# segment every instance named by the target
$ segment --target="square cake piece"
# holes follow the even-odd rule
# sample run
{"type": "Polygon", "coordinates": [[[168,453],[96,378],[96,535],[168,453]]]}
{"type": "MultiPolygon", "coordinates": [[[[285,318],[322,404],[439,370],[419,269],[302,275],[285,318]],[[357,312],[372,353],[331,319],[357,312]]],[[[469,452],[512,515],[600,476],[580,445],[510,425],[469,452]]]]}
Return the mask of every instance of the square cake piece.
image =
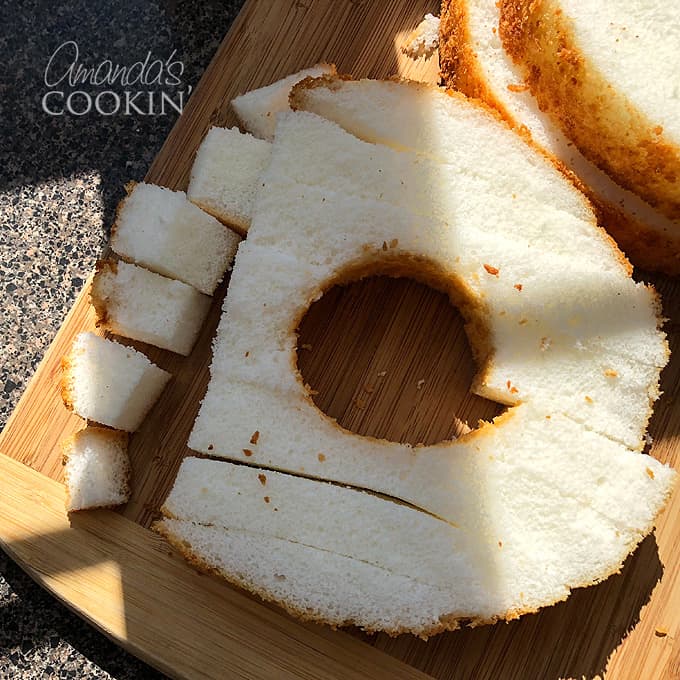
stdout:
{"type": "Polygon", "coordinates": [[[212,295],[234,257],[240,237],[187,199],[186,194],[151,184],[140,183],[135,185],[119,207],[116,222],[112,228],[110,242],[112,249],[125,260],[133,262],[165,276],[176,279],[193,286],[202,293],[212,295]]]}
{"type": "Polygon", "coordinates": [[[127,452],[128,440],[127,433],[98,427],[88,426],[63,442],[63,459],[67,492],[66,509],[72,511],[101,507],[112,507],[128,502],[130,494],[129,478],[130,474],[130,466],[127,452]]]}
{"type": "Polygon", "coordinates": [[[98,264],[91,291],[91,301],[97,312],[98,325],[116,334],[151,344],[186,356],[190,353],[201,329],[211,303],[211,298],[182,282],[173,280],[126,262],[103,261],[98,264]]]}
{"type": "Polygon", "coordinates": [[[85,331],[77,336],[68,355],[63,359],[62,396],[65,405],[81,417],[98,423],[129,432],[136,431],[149,411],[160,395],[171,375],[154,364],[142,353],[118,343],[106,339],[85,331]]]}
{"type": "Polygon", "coordinates": [[[213,127],[207,134],[197,152],[187,193],[189,199],[201,208],[244,235],[249,228],[254,201],[260,177],[269,163],[271,155],[271,144],[246,133],[242,133],[236,128],[225,128],[213,127]]]}

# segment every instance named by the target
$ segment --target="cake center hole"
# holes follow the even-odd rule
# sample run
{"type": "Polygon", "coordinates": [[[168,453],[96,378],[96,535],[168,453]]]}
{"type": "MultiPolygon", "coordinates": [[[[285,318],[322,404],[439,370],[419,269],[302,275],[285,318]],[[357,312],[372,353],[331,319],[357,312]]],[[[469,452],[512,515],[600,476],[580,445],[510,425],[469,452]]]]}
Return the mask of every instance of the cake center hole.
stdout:
{"type": "Polygon", "coordinates": [[[445,295],[411,279],[375,276],[348,284],[333,287],[311,306],[298,328],[298,367],[317,407],[336,420],[344,428],[357,434],[412,444],[432,444],[457,437],[476,427],[480,419],[492,419],[504,409],[499,404],[472,394],[469,389],[477,368],[466,336],[462,316],[445,295]]]}

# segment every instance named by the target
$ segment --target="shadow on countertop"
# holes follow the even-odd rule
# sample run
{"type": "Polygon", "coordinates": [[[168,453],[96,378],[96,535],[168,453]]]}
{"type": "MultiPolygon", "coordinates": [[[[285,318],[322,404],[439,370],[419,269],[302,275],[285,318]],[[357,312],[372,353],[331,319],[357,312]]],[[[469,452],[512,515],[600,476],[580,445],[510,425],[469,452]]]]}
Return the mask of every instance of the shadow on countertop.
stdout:
{"type": "Polygon", "coordinates": [[[78,617],[59,605],[49,593],[38,586],[0,550],[0,629],[0,678],[52,678],[136,680],[156,680],[166,677],[126,653],[78,617]]]}
{"type": "MultiPolygon", "coordinates": [[[[159,108],[161,91],[175,103],[192,91],[242,5],[244,0],[191,2],[179,0],[107,2],[103,0],[74,0],[64,3],[28,0],[21,3],[2,2],[0,33],[0,159],[0,289],[4,299],[0,311],[0,428],[4,425],[100,253],[126,182],[142,179],[177,118],[178,112],[166,102],[164,114],[159,108]],[[88,68],[108,60],[114,65],[129,66],[146,58],[179,61],[177,84],[98,87],[90,85],[70,87],[64,82],[51,87],[45,84],[45,71],[52,54],[68,40],[77,44],[80,64],[88,68]],[[52,112],[64,108],[67,95],[78,88],[88,92],[93,100],[100,91],[111,90],[121,97],[120,109],[113,115],[102,115],[94,109],[83,115],[51,115],[43,109],[42,99],[50,90],[65,92],[47,99],[52,112]],[[134,92],[141,89],[144,95],[134,100],[141,114],[131,107],[125,116],[125,89],[134,92]],[[152,91],[153,105],[149,106],[148,93],[152,91]]],[[[41,589],[0,551],[0,678],[115,678],[119,680],[163,677],[104,638],[41,589]]],[[[53,62],[53,80],[65,72],[75,53],[72,45],[62,49],[53,62]]],[[[110,95],[101,99],[102,109],[109,112],[117,100],[110,95]]],[[[81,111],[88,101],[76,95],[72,103],[81,111]]]]}
{"type": "MultiPolygon", "coordinates": [[[[31,0],[13,6],[3,2],[0,48],[3,68],[0,72],[0,258],[0,290],[6,295],[0,314],[0,426],[5,423],[25,385],[95,263],[105,241],[119,200],[128,181],[142,179],[179,115],[169,102],[186,101],[240,8],[243,0],[194,2],[145,2],[138,0],[115,2],[76,0],[63,4],[31,0]],[[149,56],[145,78],[150,84],[69,84],[64,76],[71,62],[93,70],[108,59],[113,67],[129,67],[149,56]],[[89,94],[92,110],[82,115],[68,114],[67,95],[80,90],[89,94]],[[114,115],[103,115],[95,110],[96,94],[109,90],[122,100],[114,115]],[[158,58],[165,65],[158,84],[152,62],[158,58]],[[43,98],[52,91],[64,93],[48,97],[45,108],[63,115],[51,115],[43,109],[43,98]],[[125,113],[126,91],[132,96],[142,91],[125,113]],[[165,64],[170,60],[175,62],[172,79],[165,64]]],[[[113,96],[104,94],[100,108],[107,112],[117,108],[113,96]]],[[[81,113],[89,101],[76,93],[71,107],[81,113]]]]}
{"type": "MultiPolygon", "coordinates": [[[[0,43],[4,69],[0,77],[0,133],[4,161],[0,176],[0,191],[96,172],[101,176],[100,189],[104,205],[103,226],[109,226],[126,180],[142,178],[178,116],[170,101],[185,103],[243,2],[147,2],[140,0],[117,2],[74,0],[61,6],[38,0],[30,0],[3,15],[0,43]],[[143,62],[150,55],[143,82],[69,85],[65,76],[72,62],[91,70],[109,60],[112,67],[130,67],[136,62],[143,62]],[[95,96],[106,89],[121,98],[118,106],[113,96],[102,96],[100,113],[96,109],[95,96]],[[67,98],[77,91],[88,93],[92,109],[87,114],[88,98],[76,94],[72,100],[72,114],[68,111],[67,98]],[[126,108],[126,92],[132,96],[133,102],[126,108]],[[151,63],[156,60],[163,62],[162,68],[151,63]],[[167,63],[175,62],[169,73],[167,63]]],[[[104,78],[109,69],[105,64],[95,77],[104,78]]],[[[140,71],[129,73],[132,81],[140,71]]]]}

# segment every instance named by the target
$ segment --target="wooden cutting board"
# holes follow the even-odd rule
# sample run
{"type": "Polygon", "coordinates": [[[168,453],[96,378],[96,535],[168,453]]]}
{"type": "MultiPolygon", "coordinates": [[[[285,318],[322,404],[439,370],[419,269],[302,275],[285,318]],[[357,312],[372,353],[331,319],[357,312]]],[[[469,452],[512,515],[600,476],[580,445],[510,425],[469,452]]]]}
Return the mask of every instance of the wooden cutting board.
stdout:
{"type": "MultiPolygon", "coordinates": [[[[0,438],[0,543],[36,580],[123,647],[175,678],[421,678],[580,678],[606,674],[608,678],[680,678],[680,581],[680,493],[676,493],[655,531],[627,562],[621,573],[598,586],[577,591],[566,602],[514,622],[443,634],[425,642],[405,635],[397,638],[305,625],[214,578],[197,573],[149,529],[187,451],[185,443],[207,383],[210,349],[226,284],[220,290],[197,347],[187,359],[141,345],[153,360],[176,376],[131,444],[135,497],[121,512],[97,511],[69,517],[65,514],[59,442],[81,426],[81,420],[65,411],[59,396],[59,361],[77,332],[95,327],[85,286],[0,438]]],[[[429,443],[453,436],[498,412],[498,405],[468,394],[474,367],[458,314],[442,296],[413,282],[375,278],[327,293],[309,312],[301,327],[299,362],[305,379],[318,391],[317,405],[353,431],[404,441],[429,443]]],[[[395,0],[387,4],[357,0],[248,0],[146,177],[148,181],[184,190],[195,150],[209,126],[235,124],[228,104],[232,96],[322,60],[335,62],[341,71],[357,76],[384,77],[396,74],[434,81],[437,77],[437,60],[410,62],[398,48],[427,11],[438,12],[437,0],[395,0]]],[[[655,281],[664,299],[671,344],[677,355],[663,374],[664,393],[651,424],[652,455],[677,466],[680,461],[680,410],[676,403],[680,365],[680,284],[659,278],[655,281]]]]}

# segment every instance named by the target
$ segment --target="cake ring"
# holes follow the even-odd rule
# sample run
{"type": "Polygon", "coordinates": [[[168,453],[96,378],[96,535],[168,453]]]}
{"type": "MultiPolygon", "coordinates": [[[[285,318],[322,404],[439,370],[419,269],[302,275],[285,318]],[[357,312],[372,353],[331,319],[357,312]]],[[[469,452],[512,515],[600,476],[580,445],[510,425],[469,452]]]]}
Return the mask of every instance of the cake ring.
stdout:
{"type": "Polygon", "coordinates": [[[566,598],[571,589],[599,582],[615,572],[653,525],[670,492],[675,472],[640,451],[667,350],[654,289],[632,281],[629,263],[597,223],[586,199],[555,165],[483,105],[423,84],[322,78],[301,83],[290,97],[297,111],[279,115],[270,165],[263,177],[247,239],[240,244],[215,344],[209,386],[189,441],[190,449],[227,461],[186,458],[156,528],[195,562],[309,620],[424,636],[460,626],[512,618],[566,598]],[[446,293],[460,310],[479,370],[472,391],[507,405],[506,413],[455,440],[417,447],[353,434],[316,408],[297,368],[297,327],[312,302],[332,285],[378,274],[412,277],[446,293]]]}

